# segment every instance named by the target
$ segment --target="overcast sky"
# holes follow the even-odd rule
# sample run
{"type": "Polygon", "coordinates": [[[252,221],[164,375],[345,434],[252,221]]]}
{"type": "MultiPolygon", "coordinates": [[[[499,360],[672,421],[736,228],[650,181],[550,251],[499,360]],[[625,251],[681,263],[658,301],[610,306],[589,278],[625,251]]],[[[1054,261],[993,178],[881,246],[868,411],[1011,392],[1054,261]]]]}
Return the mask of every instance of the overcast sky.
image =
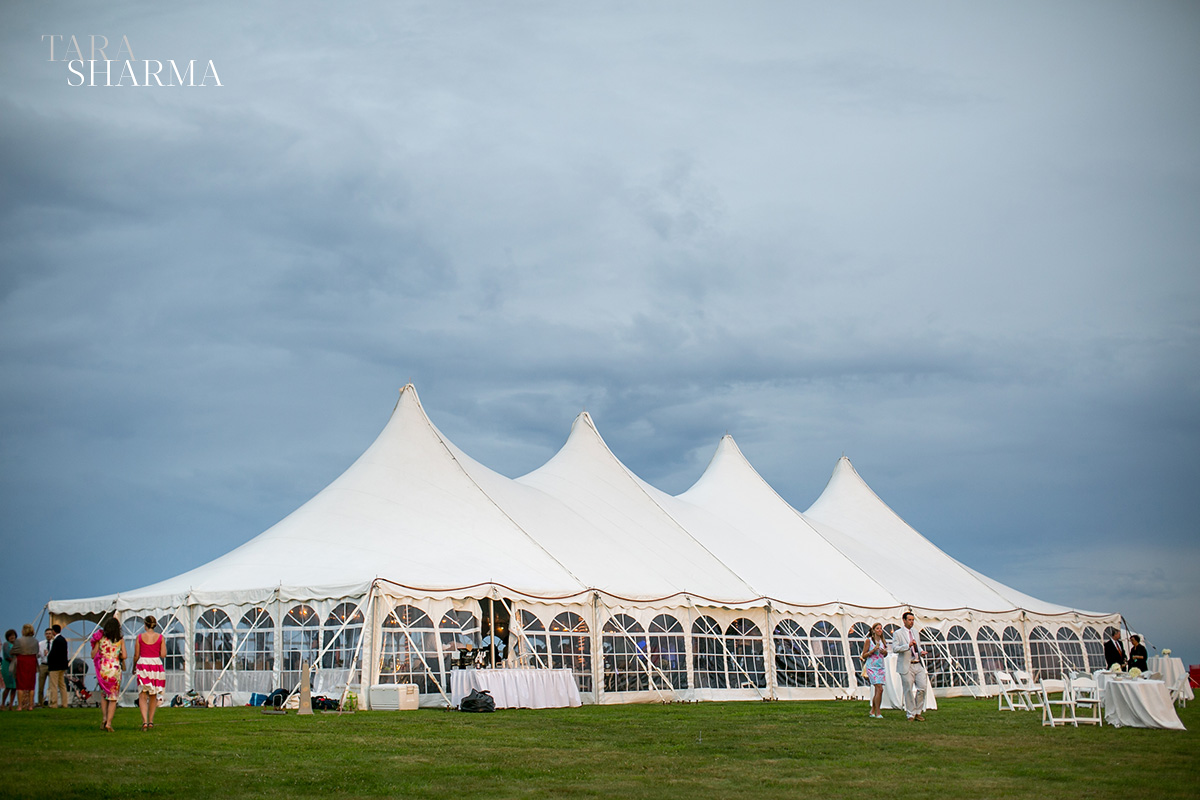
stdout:
{"type": "Polygon", "coordinates": [[[0,583],[0,628],[36,620],[46,600],[116,593],[169,577],[218,556],[272,525],[341,474],[383,428],[401,386],[413,381],[434,423],[465,452],[510,477],[538,467],[564,443],[573,417],[586,408],[618,458],[658,488],[677,494],[695,482],[726,431],[778,492],[801,511],[815,500],[843,452],[886,503],[950,555],[1031,595],[1081,608],[1120,612],[1158,646],[1200,662],[1200,537],[1195,513],[1200,454],[1200,6],[1189,3],[670,3],[163,3],[5,2],[0,17],[0,490],[5,577],[0,583]],[[73,86],[63,56],[72,34],[88,59],[93,33],[109,39],[108,58],[153,59],[216,69],[204,87],[73,86]]]}

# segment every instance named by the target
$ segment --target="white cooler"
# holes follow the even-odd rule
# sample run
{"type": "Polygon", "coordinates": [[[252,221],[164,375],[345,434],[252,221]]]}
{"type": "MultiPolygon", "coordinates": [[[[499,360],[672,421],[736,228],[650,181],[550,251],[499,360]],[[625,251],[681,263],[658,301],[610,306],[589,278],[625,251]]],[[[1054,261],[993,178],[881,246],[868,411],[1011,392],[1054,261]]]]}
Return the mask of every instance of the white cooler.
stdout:
{"type": "Polygon", "coordinates": [[[370,686],[368,697],[370,710],[416,710],[419,705],[419,693],[417,684],[385,684],[370,686]]]}

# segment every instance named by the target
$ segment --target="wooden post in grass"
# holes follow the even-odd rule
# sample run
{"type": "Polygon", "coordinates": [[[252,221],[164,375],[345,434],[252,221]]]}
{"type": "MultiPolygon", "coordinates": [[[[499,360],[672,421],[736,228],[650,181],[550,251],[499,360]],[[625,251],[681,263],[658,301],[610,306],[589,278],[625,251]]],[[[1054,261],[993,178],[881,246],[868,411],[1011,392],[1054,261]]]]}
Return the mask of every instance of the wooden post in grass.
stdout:
{"type": "Polygon", "coordinates": [[[310,666],[306,660],[301,666],[301,681],[298,715],[312,715],[313,713],[311,702],[310,672],[310,666]]]}

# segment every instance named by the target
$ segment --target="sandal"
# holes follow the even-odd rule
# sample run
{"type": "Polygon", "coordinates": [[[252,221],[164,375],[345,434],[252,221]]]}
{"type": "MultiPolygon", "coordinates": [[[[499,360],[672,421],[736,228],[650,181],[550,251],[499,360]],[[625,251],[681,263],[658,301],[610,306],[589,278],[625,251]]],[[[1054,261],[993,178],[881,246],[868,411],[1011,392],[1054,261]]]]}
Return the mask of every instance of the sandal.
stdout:
{"type": "Polygon", "coordinates": [[[142,728],[143,731],[148,731],[150,727],[150,723],[143,723],[142,728]]]}

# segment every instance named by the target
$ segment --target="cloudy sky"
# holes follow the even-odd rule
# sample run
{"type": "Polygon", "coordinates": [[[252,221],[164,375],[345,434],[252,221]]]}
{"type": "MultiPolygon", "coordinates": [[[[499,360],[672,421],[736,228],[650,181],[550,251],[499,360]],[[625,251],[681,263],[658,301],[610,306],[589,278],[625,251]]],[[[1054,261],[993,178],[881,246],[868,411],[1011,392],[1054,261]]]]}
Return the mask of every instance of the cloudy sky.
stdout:
{"type": "Polygon", "coordinates": [[[577,412],[588,409],[615,454],[646,480],[674,494],[691,486],[726,431],[778,492],[802,511],[817,497],[842,453],[895,511],[953,556],[1027,593],[1081,608],[1121,612],[1159,646],[1200,662],[1200,537],[1195,512],[1200,446],[1200,7],[1181,3],[426,2],[156,3],[7,2],[0,12],[0,498],[5,578],[0,584],[0,627],[35,621],[47,600],[107,594],[166,578],[221,554],[269,527],[338,476],[382,429],[402,384],[414,382],[434,423],[468,454],[510,477],[538,467],[560,447],[577,412]],[[90,59],[92,34],[109,40],[107,58],[151,60],[215,69],[204,87],[80,86],[64,58],[72,35],[90,59]]]}

